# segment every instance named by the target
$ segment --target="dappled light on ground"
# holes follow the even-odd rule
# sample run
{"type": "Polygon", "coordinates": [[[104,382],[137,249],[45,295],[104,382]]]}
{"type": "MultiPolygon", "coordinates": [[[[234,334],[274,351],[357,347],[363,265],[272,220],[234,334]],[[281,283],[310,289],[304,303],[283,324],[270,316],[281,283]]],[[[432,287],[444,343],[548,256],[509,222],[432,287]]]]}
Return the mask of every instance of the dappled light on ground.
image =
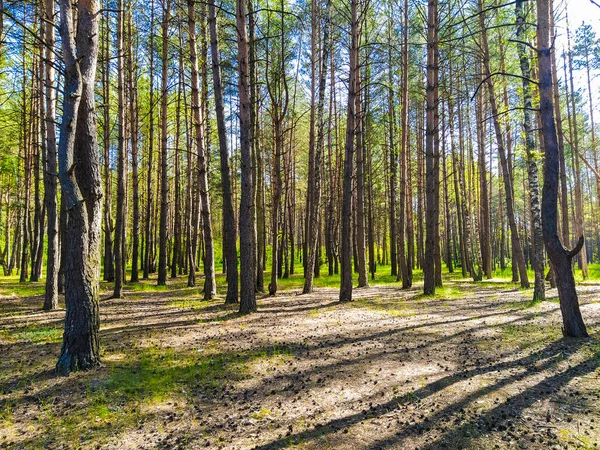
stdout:
{"type": "Polygon", "coordinates": [[[308,296],[293,290],[259,300],[259,312],[240,317],[234,308],[223,306],[222,299],[203,301],[197,289],[188,289],[179,284],[158,290],[140,288],[126,292],[126,299],[102,299],[102,368],[64,378],[54,376],[53,368],[60,349],[63,310],[47,314],[39,311],[40,297],[3,297],[0,319],[0,446],[10,448],[142,448],[281,449],[286,448],[393,449],[596,448],[600,440],[600,344],[596,331],[600,322],[600,286],[591,284],[580,287],[582,310],[593,336],[582,341],[561,338],[560,313],[555,291],[550,290],[550,302],[530,303],[530,293],[507,283],[473,283],[454,279],[434,297],[422,297],[419,285],[407,292],[388,285],[355,290],[355,302],[340,305],[336,288],[320,288],[308,296]]]}

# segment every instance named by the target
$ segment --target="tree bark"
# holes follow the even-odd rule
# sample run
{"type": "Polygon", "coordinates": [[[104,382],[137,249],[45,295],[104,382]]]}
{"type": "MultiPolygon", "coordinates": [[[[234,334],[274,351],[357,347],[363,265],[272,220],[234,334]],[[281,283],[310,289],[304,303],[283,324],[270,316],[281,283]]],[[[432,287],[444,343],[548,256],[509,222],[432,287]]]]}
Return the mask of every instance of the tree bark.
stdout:
{"type": "MultiPolygon", "coordinates": [[[[129,114],[131,138],[131,156],[132,178],[132,245],[131,268],[131,275],[130,282],[139,282],[139,261],[140,257],[139,253],[140,245],[140,204],[139,187],[138,156],[138,111],[137,70],[137,66],[134,65],[133,53],[133,47],[128,53],[128,83],[130,96],[129,105],[129,114]]],[[[128,33],[130,40],[133,40],[133,19],[131,9],[131,0],[130,0],[128,20],[128,33]]]]}
{"type": "Polygon", "coordinates": [[[226,275],[228,288],[225,303],[238,303],[238,271],[236,243],[237,239],[237,231],[235,225],[235,218],[232,200],[229,161],[226,126],[225,121],[219,47],[217,29],[217,17],[215,0],[211,0],[209,4],[209,23],[211,42],[211,49],[214,93],[218,135],[219,141],[222,194],[223,198],[223,211],[224,249],[227,262],[226,275]]]}
{"type": "Polygon", "coordinates": [[[254,216],[253,177],[252,157],[250,135],[251,122],[250,113],[249,57],[246,21],[246,0],[236,0],[236,16],[238,59],[239,114],[240,132],[241,174],[241,192],[239,216],[240,248],[240,313],[245,314],[256,311],[256,295],[255,234],[254,216]]]}
{"type": "Polygon", "coordinates": [[[126,171],[125,166],[126,153],[125,144],[125,106],[124,83],[124,56],[123,43],[124,19],[123,0],[118,0],[117,5],[118,10],[117,17],[117,89],[118,95],[117,116],[118,138],[117,175],[117,196],[114,249],[115,267],[114,287],[113,298],[123,298],[122,292],[124,279],[124,264],[123,245],[125,234],[126,171]]]}
{"type": "Polygon", "coordinates": [[[359,33],[358,0],[351,0],[351,46],[349,52],[349,72],[347,112],[343,182],[343,196],[341,218],[341,277],[339,298],[341,302],[347,302],[352,300],[352,232],[351,228],[352,208],[352,187],[356,114],[357,79],[359,71],[359,33]]]}
{"type": "Polygon", "coordinates": [[[439,151],[436,147],[438,129],[437,116],[437,105],[436,101],[438,85],[438,68],[436,64],[438,49],[438,25],[437,0],[428,0],[427,31],[427,67],[426,102],[427,106],[426,121],[426,147],[425,151],[426,159],[426,232],[425,252],[423,264],[424,282],[424,295],[435,295],[436,282],[435,275],[436,232],[438,228],[439,214],[438,204],[439,186],[436,181],[440,177],[435,173],[439,167],[435,160],[439,158],[439,151]]]}
{"type": "MultiPolygon", "coordinates": [[[[314,179],[308,182],[311,190],[310,201],[307,212],[308,232],[306,239],[307,241],[307,258],[303,293],[309,293],[313,291],[313,282],[314,272],[313,268],[317,259],[318,247],[319,221],[319,215],[321,211],[321,177],[324,148],[324,129],[325,125],[324,116],[324,108],[327,74],[329,59],[330,42],[329,41],[329,31],[330,25],[329,16],[330,0],[327,0],[326,9],[323,18],[323,30],[321,64],[319,75],[317,109],[316,120],[317,132],[316,145],[312,170],[314,179]]],[[[313,1],[313,8],[316,8],[316,1],[313,1]]]]}
{"type": "Polygon", "coordinates": [[[364,133],[362,111],[362,80],[359,68],[357,78],[356,115],[356,196],[357,203],[355,219],[356,221],[356,238],[358,273],[358,287],[368,287],[368,279],[366,261],[365,217],[364,204],[365,206],[365,197],[364,192],[365,188],[364,159],[364,133]]]}
{"type": "Polygon", "coordinates": [[[65,68],[64,100],[58,151],[59,161],[59,177],[68,215],[67,230],[68,239],[62,244],[67,246],[65,269],[65,292],[66,314],[62,348],[56,367],[57,372],[67,376],[71,371],[91,369],[99,364],[99,306],[98,301],[100,258],[100,234],[102,189],[97,144],[94,99],[94,84],[98,51],[98,5],[96,0],[78,0],[77,30],[74,29],[73,6],[71,0],[60,0],[61,35],[65,68]]]}
{"type": "Polygon", "coordinates": [[[544,178],[542,206],[542,226],[544,240],[556,279],[563,322],[563,335],[574,337],[587,337],[588,334],[580,312],[574,278],[571,266],[571,260],[583,245],[583,235],[581,235],[577,247],[571,251],[567,250],[560,241],[557,229],[557,205],[559,174],[559,159],[558,144],[554,119],[552,83],[552,73],[549,25],[549,0],[537,0],[538,47],[538,63],[540,102],[540,113],[545,147],[544,178]]]}
{"type": "Polygon", "coordinates": [[[55,30],[52,24],[55,12],[54,0],[45,0],[44,25],[44,36],[46,41],[44,81],[45,87],[45,119],[46,161],[44,175],[44,182],[45,200],[47,215],[47,232],[48,236],[46,282],[44,304],[44,310],[52,310],[58,308],[58,280],[59,258],[58,223],[57,188],[57,148],[56,125],[56,99],[54,85],[55,72],[54,61],[55,30]]]}
{"type": "Polygon", "coordinates": [[[163,0],[162,35],[162,53],[161,60],[162,64],[161,73],[161,165],[161,176],[160,183],[161,191],[160,214],[158,276],[157,283],[159,286],[167,284],[167,242],[168,220],[168,133],[167,127],[168,107],[168,51],[169,47],[168,36],[170,16],[170,0],[163,0]]]}
{"type": "Polygon", "coordinates": [[[204,299],[212,299],[216,294],[216,285],[214,265],[214,243],[212,233],[210,198],[208,188],[207,167],[205,141],[205,120],[200,102],[200,89],[196,37],[196,26],[194,6],[194,1],[188,1],[188,15],[191,74],[191,104],[195,143],[198,160],[198,182],[204,242],[204,299]]]}
{"type": "Polygon", "coordinates": [[[535,274],[533,301],[545,300],[544,258],[543,253],[543,239],[539,193],[538,167],[535,155],[535,140],[532,117],[532,97],[529,79],[531,75],[529,59],[526,44],[527,40],[525,26],[524,0],[516,0],[517,41],[522,79],[523,105],[523,126],[525,133],[525,139],[530,203],[532,218],[532,264],[535,274]]]}

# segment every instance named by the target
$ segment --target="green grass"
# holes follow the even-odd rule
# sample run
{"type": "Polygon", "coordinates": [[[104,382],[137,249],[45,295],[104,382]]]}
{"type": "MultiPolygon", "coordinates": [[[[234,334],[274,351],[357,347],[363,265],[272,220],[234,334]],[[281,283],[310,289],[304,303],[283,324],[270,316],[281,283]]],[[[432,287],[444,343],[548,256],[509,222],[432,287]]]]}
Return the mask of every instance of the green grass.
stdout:
{"type": "Polygon", "coordinates": [[[560,329],[556,327],[549,327],[542,325],[512,323],[498,325],[500,332],[500,338],[496,342],[497,345],[517,347],[522,350],[539,346],[546,342],[556,341],[560,339],[562,335],[560,329]]]}
{"type": "Polygon", "coordinates": [[[356,308],[363,308],[379,312],[383,314],[398,317],[410,317],[415,315],[416,313],[413,307],[406,303],[405,299],[377,298],[361,299],[359,298],[348,304],[356,308]]]}
{"type": "Polygon", "coordinates": [[[0,278],[0,297],[11,297],[9,296],[27,297],[43,295],[45,291],[45,285],[43,280],[40,282],[31,282],[19,283],[19,275],[14,275],[0,278]]]}
{"type": "Polygon", "coordinates": [[[461,298],[465,297],[465,295],[469,293],[457,286],[444,286],[442,287],[437,287],[434,294],[429,295],[423,294],[419,294],[413,297],[415,299],[440,299],[447,300],[461,298]]]}
{"type": "Polygon", "coordinates": [[[14,328],[9,330],[5,329],[0,329],[0,341],[4,341],[12,343],[22,341],[28,341],[32,343],[56,343],[61,341],[63,332],[63,327],[62,323],[44,324],[38,324],[36,323],[14,328]]]}
{"type": "MultiPolygon", "coordinates": [[[[270,367],[293,356],[294,349],[286,346],[273,346],[238,352],[220,352],[217,342],[213,345],[208,344],[201,353],[196,349],[167,348],[155,346],[143,348],[137,347],[128,354],[105,354],[103,360],[105,368],[103,375],[97,372],[82,385],[84,396],[80,402],[71,405],[68,410],[57,410],[51,395],[41,402],[38,420],[44,431],[40,436],[27,443],[27,448],[39,448],[66,443],[91,448],[105,444],[120,434],[123,430],[136,427],[160,414],[165,414],[178,411],[178,404],[194,404],[201,408],[204,402],[215,402],[225,385],[241,381],[250,377],[251,368],[258,364],[270,367]]],[[[11,422],[11,404],[7,403],[0,416],[0,420],[8,426],[11,422]]],[[[272,413],[267,409],[253,413],[259,421],[272,413]]]]}

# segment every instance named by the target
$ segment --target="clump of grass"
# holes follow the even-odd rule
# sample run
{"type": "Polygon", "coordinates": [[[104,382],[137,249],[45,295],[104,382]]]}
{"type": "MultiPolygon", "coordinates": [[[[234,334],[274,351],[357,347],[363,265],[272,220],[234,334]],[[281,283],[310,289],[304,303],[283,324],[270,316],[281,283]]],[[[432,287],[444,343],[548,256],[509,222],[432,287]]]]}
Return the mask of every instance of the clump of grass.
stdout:
{"type": "Polygon", "coordinates": [[[260,410],[253,413],[250,415],[256,420],[263,420],[267,417],[273,415],[272,411],[267,408],[261,408],[260,410]]]}

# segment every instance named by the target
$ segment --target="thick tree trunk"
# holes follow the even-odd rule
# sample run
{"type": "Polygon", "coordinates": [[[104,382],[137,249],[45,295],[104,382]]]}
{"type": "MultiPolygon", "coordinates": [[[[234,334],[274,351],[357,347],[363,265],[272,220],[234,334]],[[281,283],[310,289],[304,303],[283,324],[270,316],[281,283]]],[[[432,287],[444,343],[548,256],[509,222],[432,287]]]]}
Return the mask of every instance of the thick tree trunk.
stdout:
{"type": "Polygon", "coordinates": [[[551,54],[549,26],[549,0],[537,0],[538,47],[538,62],[540,101],[540,113],[545,146],[544,179],[542,206],[542,220],[543,236],[556,279],[563,321],[563,335],[574,337],[588,337],[587,331],[580,312],[574,278],[571,266],[571,260],[583,245],[583,234],[580,238],[577,247],[570,252],[561,244],[557,229],[557,205],[559,174],[559,155],[553,108],[552,75],[551,54]]]}
{"type": "Polygon", "coordinates": [[[480,194],[480,226],[479,228],[482,269],[487,279],[492,279],[491,231],[490,210],[489,203],[486,156],[485,149],[485,139],[486,129],[484,119],[483,95],[481,91],[477,97],[476,111],[477,125],[478,163],[480,194]]]}
{"type": "Polygon", "coordinates": [[[98,5],[96,0],[78,0],[77,32],[74,31],[73,6],[71,0],[60,0],[61,34],[65,67],[64,100],[58,151],[59,161],[59,177],[68,215],[67,230],[68,239],[62,244],[67,246],[65,266],[65,292],[66,314],[62,348],[56,367],[59,374],[68,375],[71,371],[90,369],[99,363],[99,316],[98,289],[100,262],[100,234],[102,189],[97,145],[94,100],[94,82],[98,52],[98,5]]]}
{"type": "MultiPolygon", "coordinates": [[[[561,114],[559,87],[556,60],[556,53],[553,51],[551,56],[552,68],[553,98],[558,142],[560,177],[560,196],[561,218],[561,224],[562,242],[569,243],[570,239],[569,226],[568,203],[567,184],[567,176],[565,155],[563,126],[561,114]]],[[[553,12],[550,17],[551,39],[554,40],[553,12]]],[[[550,10],[553,11],[552,4],[553,2],[550,0],[550,10]]]]}

